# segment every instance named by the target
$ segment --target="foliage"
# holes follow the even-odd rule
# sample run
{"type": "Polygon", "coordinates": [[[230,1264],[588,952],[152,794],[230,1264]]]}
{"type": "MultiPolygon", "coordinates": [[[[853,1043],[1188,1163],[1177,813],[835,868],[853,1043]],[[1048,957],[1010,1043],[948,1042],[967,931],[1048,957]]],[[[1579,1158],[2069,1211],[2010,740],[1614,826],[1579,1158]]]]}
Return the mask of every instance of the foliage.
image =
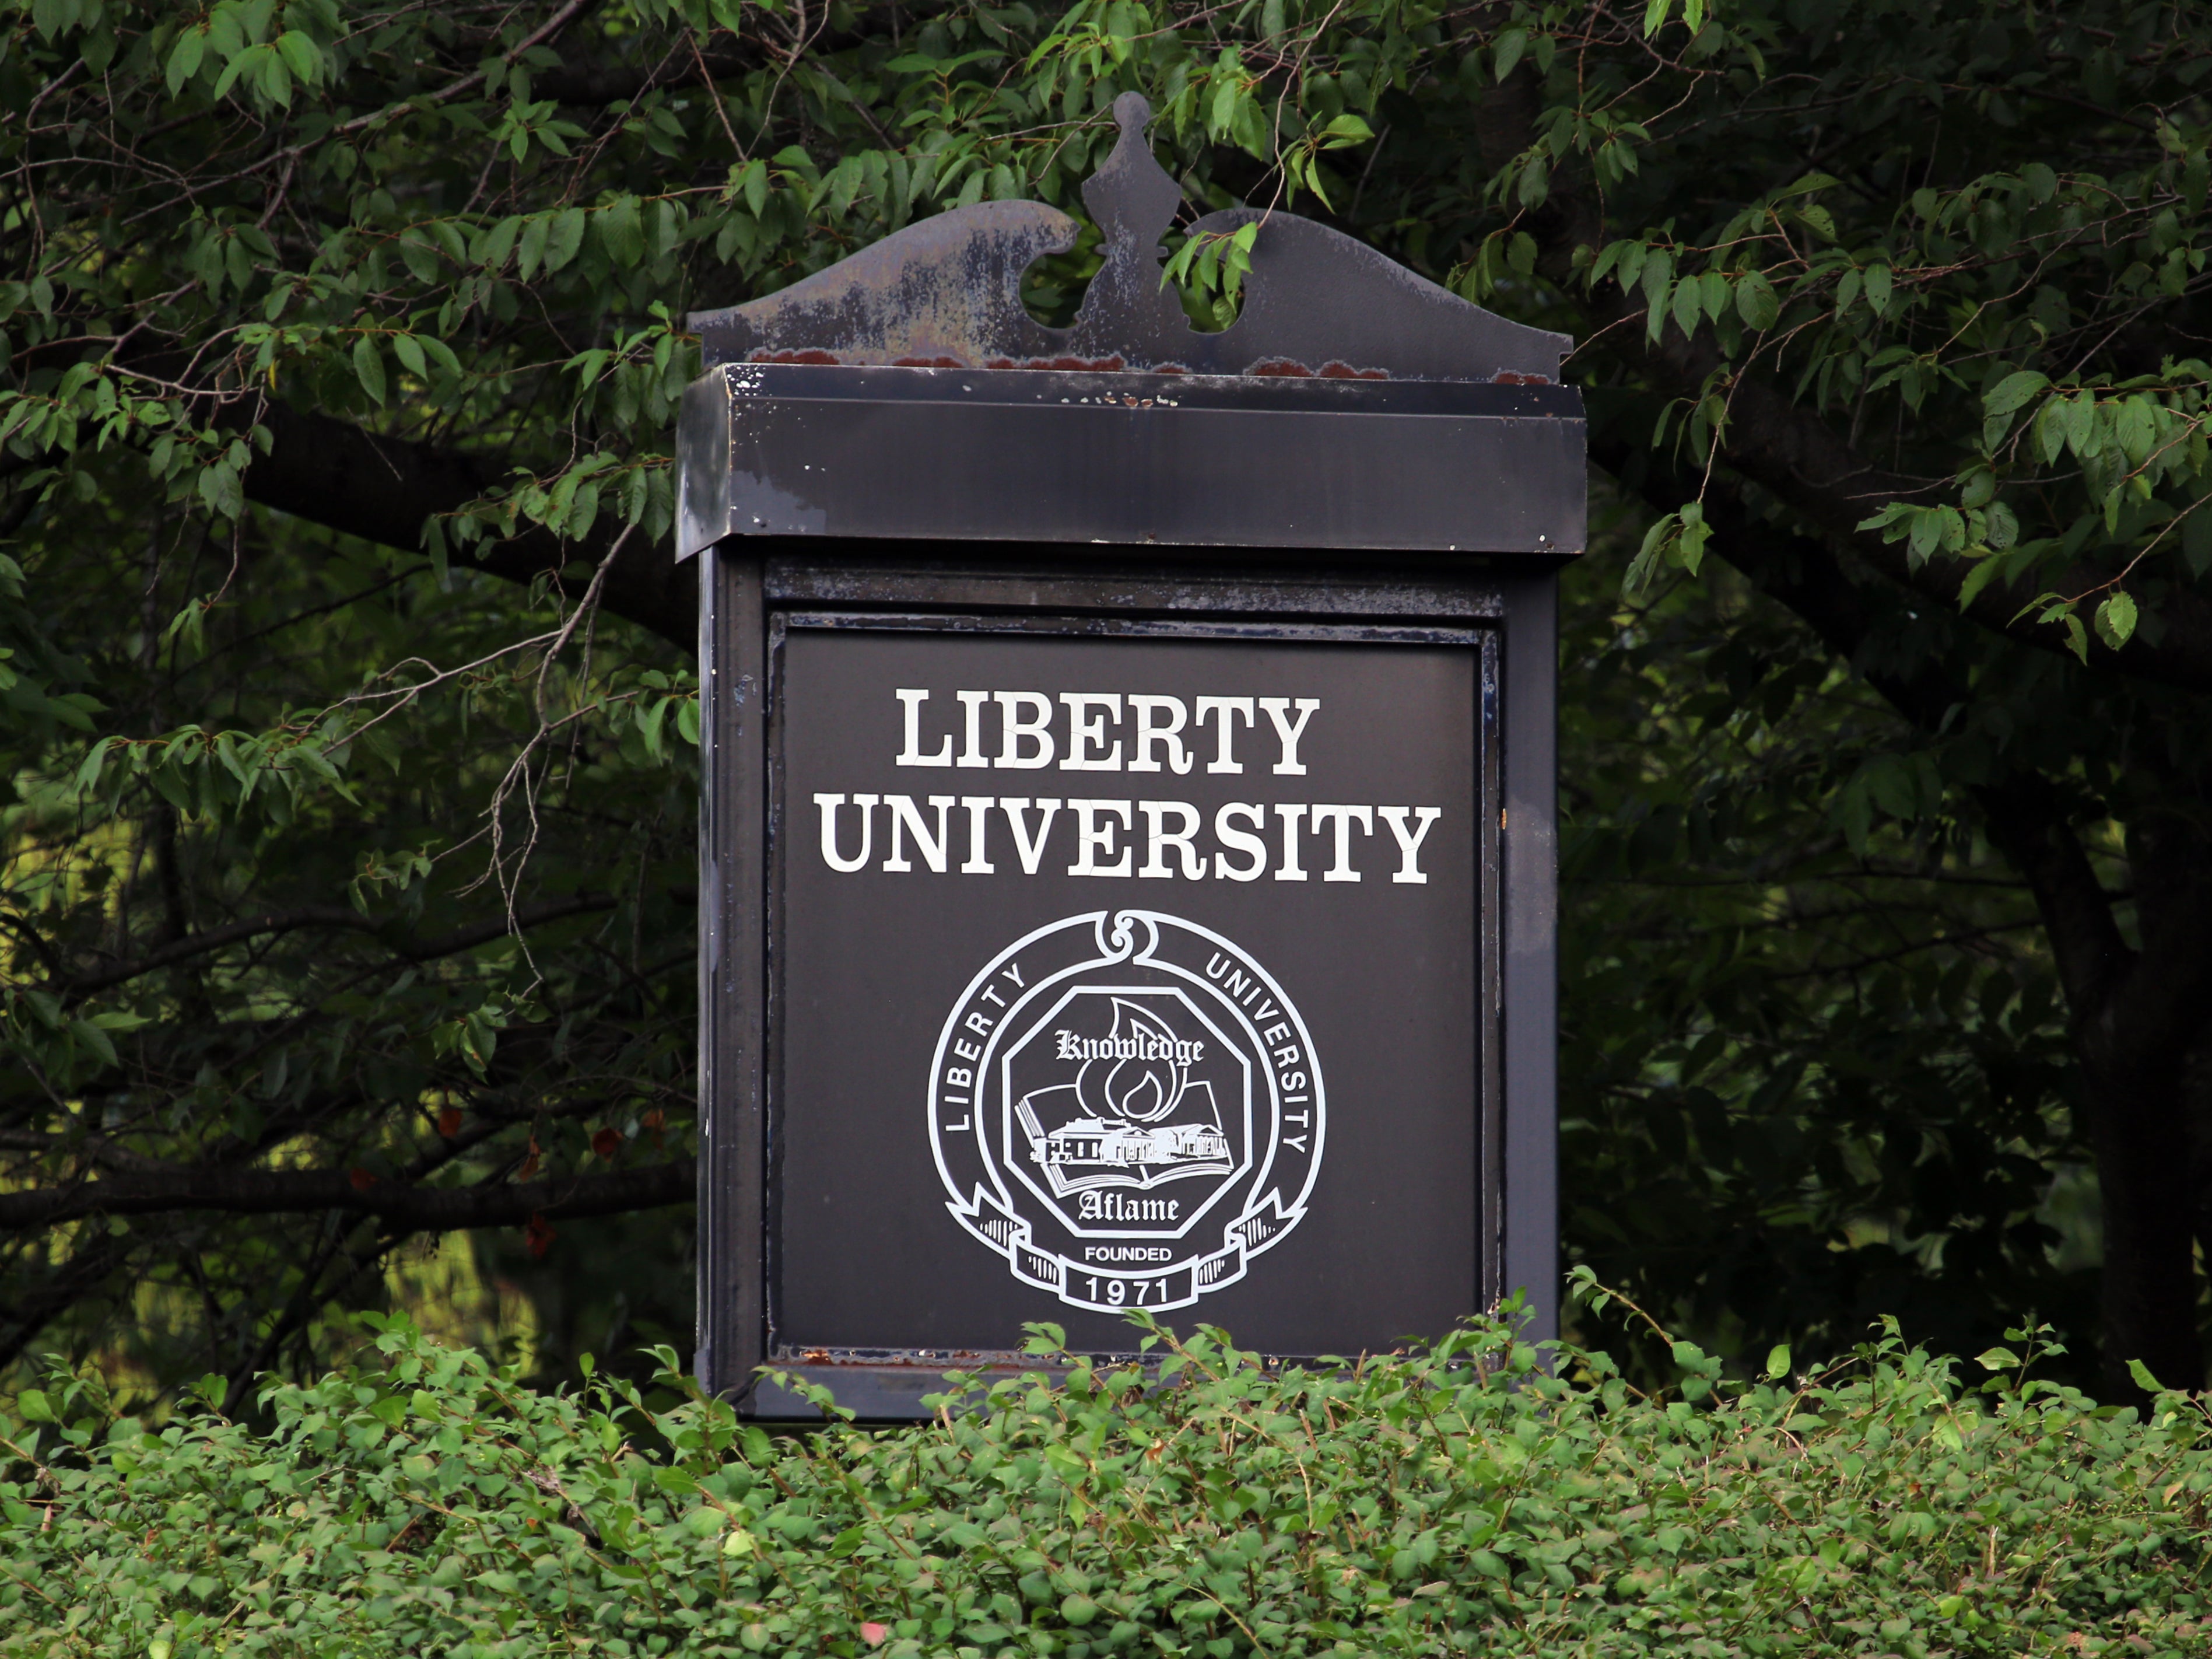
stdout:
{"type": "MultiPolygon", "coordinates": [[[[2092,1162],[2073,1099],[2062,997],[2027,888],[1970,825],[1920,835],[1876,813],[1873,802],[1942,790],[1927,765],[1897,755],[1893,714],[1795,620],[1723,565],[1696,581],[1669,572],[1631,600],[1619,588],[1636,541],[1613,528],[1564,584],[1562,696],[1562,1221],[1572,1254],[1747,1371],[1778,1341],[1805,1355],[1841,1353],[1881,1314],[1942,1351],[1978,1352],[2031,1312],[2069,1333],[2094,1329],[2094,1229],[2052,1206],[2092,1162]]],[[[1666,1349],[1639,1327],[1607,1326],[1604,1335],[1634,1377],[1668,1375],[1666,1349]]],[[[2081,1350],[2053,1364],[2069,1381],[2092,1381],[2095,1355],[2081,1350]]]]}
{"type": "Polygon", "coordinates": [[[662,1410],[621,1381],[549,1396],[397,1320],[379,1320],[374,1364],[265,1390],[265,1433],[204,1409],[155,1431],[107,1412],[97,1382],[58,1373],[0,1433],[13,1463],[0,1490],[0,1654],[448,1653],[468,1659],[548,1652],[1117,1655],[1503,1652],[2182,1654],[2202,1647],[2212,1455],[2202,1405],[2166,1394],[2143,1422],[2031,1375],[2040,1345],[1984,1354],[1980,1385],[1887,1332],[1835,1367],[1797,1376],[1779,1349],[1758,1382],[1717,1387],[1717,1362],[1680,1342],[1677,1398],[1641,1397],[1597,1354],[1561,1352],[1562,1377],[1504,1324],[1474,1323],[1424,1352],[1271,1374],[1210,1328],[1180,1340],[1145,1320],[1157,1369],[1068,1362],[1052,1327],[1037,1327],[1030,1351],[1069,1369],[990,1381],[955,1375],[937,1423],[877,1432],[842,1425],[781,1441],[696,1396],[662,1410]]]}
{"type": "MultiPolygon", "coordinates": [[[[322,1308],[372,1301],[399,1241],[470,1225],[526,1250],[596,1215],[679,1205],[689,1189],[688,575],[668,562],[670,410],[696,363],[684,314],[772,290],[922,215],[991,197],[1076,202],[1124,89],[1146,92],[1190,216],[1243,201],[1314,213],[1481,303],[1577,334],[1596,459],[1620,492],[1624,607],[1584,601],[1571,875],[1581,881],[1572,1242],[1747,1363],[1771,1335],[1839,1344],[1873,1305],[1909,1307],[1968,1345],[2032,1303],[2087,1323],[2035,1201],[2085,1160],[2100,1185],[2106,1387],[2139,1355],[2168,1381],[2201,1380],[2199,1244],[2212,1253],[2212,845],[2201,704],[2212,675],[2203,380],[2208,32],[2197,9],[1887,0],[1081,0],[1071,6],[539,0],[519,7],[226,0],[191,11],[117,0],[12,0],[0,38],[0,698],[7,698],[4,1009],[12,1065],[0,1083],[1,1359],[46,1340],[82,1352],[162,1308],[179,1342],[145,1360],[153,1381],[314,1362],[322,1308]]],[[[1265,261],[1265,224],[1243,241],[1167,239],[1187,308],[1220,326],[1265,261]]],[[[1097,253],[1093,240],[1031,275],[1030,303],[1064,320],[1097,253]]]]}

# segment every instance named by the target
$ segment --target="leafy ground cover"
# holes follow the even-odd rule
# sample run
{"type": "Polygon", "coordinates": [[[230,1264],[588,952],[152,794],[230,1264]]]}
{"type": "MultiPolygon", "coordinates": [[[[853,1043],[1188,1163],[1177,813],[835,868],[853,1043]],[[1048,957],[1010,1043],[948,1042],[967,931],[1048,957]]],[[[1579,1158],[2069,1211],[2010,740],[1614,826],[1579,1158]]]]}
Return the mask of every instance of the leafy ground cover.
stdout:
{"type": "Polygon", "coordinates": [[[776,1437],[686,1388],[665,1350],[665,1400],[602,1376],[578,1393],[536,1394],[471,1351],[442,1348],[398,1318],[378,1320],[371,1359],[308,1384],[269,1383],[247,1424],[223,1416],[219,1398],[156,1429],[108,1414],[99,1384],[60,1372],[1,1424],[0,1655],[670,1655],[1097,1656],[1285,1654],[2203,1655],[2212,1644],[2212,1592],[2206,1582],[2212,1442],[2200,1403],[2167,1392],[2139,1415],[2035,1375],[2049,1352],[2031,1332],[1966,1367],[1905,1346],[1891,1330],[1817,1375],[1798,1375],[1778,1349],[1757,1381],[1723,1381],[1717,1360],[1676,1344],[1680,1382],[1665,1396],[1641,1395],[1598,1353],[1539,1354],[1503,1322],[1476,1321],[1422,1352],[1273,1372],[1210,1328],[1183,1338],[1149,1327],[1154,1369],[1100,1368],[1057,1352],[1058,1332],[1036,1326],[1030,1350],[1054,1369],[952,1390],[937,1422],[881,1430],[832,1416],[818,1433],[776,1437]]]}

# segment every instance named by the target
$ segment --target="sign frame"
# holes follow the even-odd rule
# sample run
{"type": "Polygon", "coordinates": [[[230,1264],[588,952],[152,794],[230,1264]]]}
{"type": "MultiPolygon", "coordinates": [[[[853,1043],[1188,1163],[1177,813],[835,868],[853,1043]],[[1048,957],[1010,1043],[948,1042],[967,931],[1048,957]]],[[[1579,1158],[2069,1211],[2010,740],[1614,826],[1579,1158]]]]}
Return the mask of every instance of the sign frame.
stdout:
{"type": "Polygon", "coordinates": [[[1345,573],[1317,560],[1268,574],[1258,611],[1249,569],[1208,561],[1146,576],[1060,549],[934,569],[837,558],[733,539],[701,556],[702,662],[719,715],[702,722],[702,796],[700,1338],[696,1366],[702,1381],[766,1418],[813,1416],[796,1394],[753,1380],[763,1363],[830,1387],[865,1418],[911,1418],[948,1369],[991,1369],[1017,1363],[1006,1351],[805,1351],[777,1345],[770,1144],[776,1113],[790,1106],[778,1090],[775,771],[780,763],[775,657],[779,617],[792,613],[854,628],[1042,629],[1092,634],[1169,631],[1188,637],[1391,643],[1471,637],[1491,666],[1485,820],[1477,961],[1484,971],[1483,1097],[1469,1103],[1483,1127],[1476,1192],[1485,1297],[1525,1290],[1531,1334],[1554,1334],[1557,1324],[1554,869],[1555,579],[1551,570],[1451,561],[1345,573]]]}
{"type": "Polygon", "coordinates": [[[1038,203],[984,203],[922,222],[766,300],[695,318],[710,366],[687,393],[678,436],[678,557],[696,557],[700,583],[701,786],[698,1337],[695,1368],[705,1386],[761,1418],[808,1419],[815,1408],[757,1375],[764,1364],[827,1386],[864,1419],[913,1418],[946,1371],[1018,1366],[1006,1350],[800,1347],[781,1339],[778,1125],[783,1113],[781,854],[807,833],[779,796],[784,756],[779,643],[800,628],[1372,644],[1461,642],[1478,652],[1481,778],[1477,902],[1477,1167],[1469,1172],[1481,1303],[1520,1291],[1531,1336],[1556,1335],[1556,575],[1584,544],[1583,424],[1579,394],[1557,380],[1566,339],[1496,319],[1324,227],[1277,212],[1261,226],[1241,320],[1221,334],[1193,334],[1161,289],[1152,239],[1180,195],[1143,146],[1143,100],[1117,103],[1121,145],[1085,190],[1107,253],[1072,330],[1044,329],[1019,308],[1019,273],[1041,253],[1073,243],[1074,221],[1038,203]]]}

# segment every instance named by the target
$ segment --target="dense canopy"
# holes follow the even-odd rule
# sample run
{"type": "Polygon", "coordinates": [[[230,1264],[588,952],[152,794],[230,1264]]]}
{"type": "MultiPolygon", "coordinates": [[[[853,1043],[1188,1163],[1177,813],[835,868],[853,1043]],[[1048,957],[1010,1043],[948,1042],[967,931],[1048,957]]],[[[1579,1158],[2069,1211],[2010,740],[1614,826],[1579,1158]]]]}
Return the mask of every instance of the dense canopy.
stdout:
{"type": "MultiPolygon", "coordinates": [[[[0,1092],[0,1357],[127,1343],[149,1384],[313,1358],[328,1308],[386,1296],[410,1241],[478,1229],[480,1263],[537,1296],[546,1353],[689,1320],[682,1247],[691,1184],[692,577],[669,558],[671,407],[697,363],[684,314],[770,290],[914,218],[991,195],[1063,204],[1113,140],[1112,98],[1142,90],[1191,219],[1240,201],[1320,217],[1503,314],[1575,333],[1604,512],[1587,565],[1568,576],[1569,1246],[1732,1352],[1781,1335],[1846,1345],[1882,1306],[1942,1342],[1978,1343],[2027,1307],[2101,1333],[2108,1377],[2201,1382],[2199,1244],[2212,1248],[2212,838],[2203,752],[2212,651],[2203,264],[2209,27],[2195,7],[1840,0],[1443,4],[1370,0],[1018,5],[535,0],[513,5],[15,0],[0,37],[0,441],[5,1070],[0,1092]]],[[[1234,250],[1170,238],[1188,309],[1209,326],[1235,314],[1234,250]]],[[[1064,317],[1088,271],[1083,249],[1032,272],[1032,306],[1064,317]]]]}

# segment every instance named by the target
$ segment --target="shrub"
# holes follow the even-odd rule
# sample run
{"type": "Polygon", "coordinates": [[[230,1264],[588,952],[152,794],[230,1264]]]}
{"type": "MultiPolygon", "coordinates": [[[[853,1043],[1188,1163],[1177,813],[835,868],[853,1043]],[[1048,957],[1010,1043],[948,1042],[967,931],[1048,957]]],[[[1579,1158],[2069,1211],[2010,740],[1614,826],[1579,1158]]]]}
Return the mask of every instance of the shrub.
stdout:
{"type": "Polygon", "coordinates": [[[105,1415],[97,1384],[62,1375],[20,1400],[0,1490],[0,1655],[658,1655],[1105,1656],[1282,1654],[2203,1655],[2212,1648],[2205,1575],[2212,1449],[2197,1403],[2162,1394],[2144,1421],[2027,1375],[2036,1351],[1984,1354],[1980,1385],[1887,1333],[1824,1375],[1792,1379],[1779,1350],[1762,1381],[1721,1384],[1715,1361],[1678,1344],[1685,1398],[1640,1397],[1601,1355],[1561,1350],[1556,1374],[1504,1323],[1474,1322],[1425,1352],[1273,1373],[1210,1329],[1182,1339],[1148,1326],[1152,1373],[1059,1356],[1054,1327],[1036,1326],[1030,1351],[1070,1369],[990,1384],[958,1377],[935,1423],[869,1431],[836,1417],[817,1434],[777,1438],[695,1394],[662,1411],[626,1384],[597,1381],[580,1395],[538,1395],[471,1352],[442,1350],[395,1318],[376,1321],[376,1363],[263,1392],[258,1430],[204,1408],[155,1430],[105,1415]]]}

